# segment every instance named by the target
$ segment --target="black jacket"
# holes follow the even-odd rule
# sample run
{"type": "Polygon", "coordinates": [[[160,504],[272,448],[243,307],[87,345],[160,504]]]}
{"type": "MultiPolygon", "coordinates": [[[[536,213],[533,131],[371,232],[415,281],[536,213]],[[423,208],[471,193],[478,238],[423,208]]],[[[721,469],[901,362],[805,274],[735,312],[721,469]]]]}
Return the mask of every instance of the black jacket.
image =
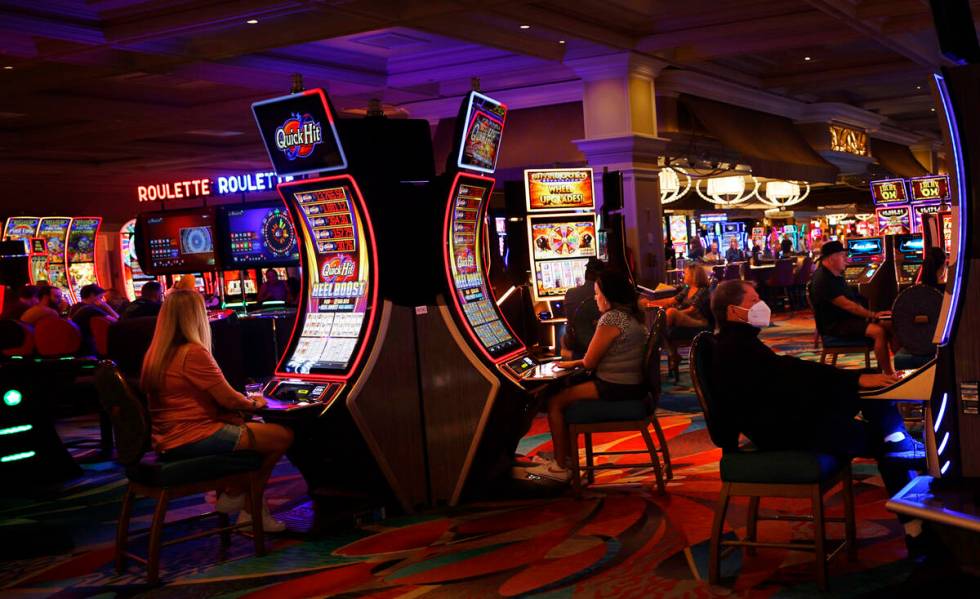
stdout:
{"type": "Polygon", "coordinates": [[[720,408],[718,416],[762,449],[810,449],[819,437],[833,434],[834,428],[848,423],[859,412],[858,395],[860,373],[776,353],[758,338],[759,329],[747,324],[725,322],[715,336],[716,344],[709,381],[720,408]]]}

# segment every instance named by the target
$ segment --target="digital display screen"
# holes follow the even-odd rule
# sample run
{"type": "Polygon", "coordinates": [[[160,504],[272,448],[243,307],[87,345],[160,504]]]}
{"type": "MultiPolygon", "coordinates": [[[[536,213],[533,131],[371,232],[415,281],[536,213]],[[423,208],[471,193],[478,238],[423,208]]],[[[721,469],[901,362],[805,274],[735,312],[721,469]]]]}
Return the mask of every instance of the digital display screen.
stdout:
{"type": "Polygon", "coordinates": [[[501,315],[487,280],[483,253],[484,217],[493,181],[472,177],[460,176],[452,190],[448,229],[448,263],[452,290],[463,317],[475,336],[491,358],[496,359],[522,347],[501,315]]]}
{"type": "Polygon", "coordinates": [[[919,233],[914,235],[900,235],[896,237],[896,247],[899,252],[906,256],[918,257],[922,257],[924,252],[924,237],[919,233]]]}
{"type": "Polygon", "coordinates": [[[465,125],[461,141],[457,163],[458,168],[474,170],[485,173],[492,173],[495,169],[503,133],[507,110],[507,106],[473,90],[469,96],[464,121],[465,125]]]}
{"type": "Polygon", "coordinates": [[[938,203],[921,203],[913,206],[914,225],[913,230],[915,232],[921,232],[923,225],[923,214],[938,214],[941,210],[941,205],[938,203]]]}
{"type": "Polygon", "coordinates": [[[125,292],[130,301],[135,300],[137,294],[145,283],[157,278],[146,274],[142,270],[137,258],[135,236],[136,222],[134,218],[124,225],[120,231],[120,249],[121,259],[124,275],[125,292]]]}
{"type": "Polygon", "coordinates": [[[896,206],[894,207],[882,207],[876,208],[876,214],[878,222],[878,232],[882,235],[895,235],[911,233],[911,211],[909,206],[896,206]]]}
{"type": "Polygon", "coordinates": [[[96,239],[101,223],[101,217],[73,218],[69,229],[67,251],[67,257],[69,264],[80,262],[95,262],[95,247],[96,239]]]}
{"type": "Polygon", "coordinates": [[[6,221],[3,240],[6,241],[23,240],[28,241],[35,236],[40,219],[37,217],[9,217],[6,221]]]}
{"type": "Polygon", "coordinates": [[[281,193],[290,195],[300,211],[309,238],[304,240],[302,251],[306,252],[305,268],[308,279],[305,312],[301,313],[290,351],[283,364],[284,372],[306,374],[343,374],[351,365],[356,351],[362,343],[371,316],[368,312],[373,298],[370,248],[363,218],[358,208],[350,178],[315,181],[280,186],[281,193]]]}
{"type": "Polygon", "coordinates": [[[209,209],[199,209],[192,211],[180,211],[145,213],[140,215],[142,235],[148,271],[157,274],[195,273],[215,270],[217,265],[214,247],[214,212],[209,209]]]}
{"type": "Polygon", "coordinates": [[[596,255],[596,229],[594,217],[587,216],[570,220],[542,222],[531,219],[531,239],[533,256],[535,260],[542,260],[570,258],[592,257],[596,255]]]}
{"type": "Polygon", "coordinates": [[[870,182],[871,191],[873,200],[876,205],[898,203],[904,203],[908,201],[908,197],[904,179],[893,179],[879,180],[870,182]]]}
{"type": "Polygon", "coordinates": [[[949,182],[948,176],[941,175],[915,178],[909,179],[909,185],[911,193],[911,199],[913,202],[934,201],[947,201],[950,199],[949,182]]]}
{"type": "Polygon", "coordinates": [[[535,290],[539,298],[563,298],[568,289],[584,284],[587,259],[572,260],[535,261],[535,290]]]}
{"type": "Polygon", "coordinates": [[[72,218],[64,217],[48,217],[40,219],[37,233],[37,237],[44,240],[47,254],[46,277],[40,277],[46,279],[51,286],[58,287],[66,291],[68,290],[68,283],[65,265],[65,256],[67,237],[72,218]]]}
{"type": "Polygon", "coordinates": [[[311,89],[298,94],[292,94],[252,104],[252,110],[262,138],[276,173],[280,176],[307,174],[343,169],[348,166],[326,96],[322,89],[311,89]]]}
{"type": "Polygon", "coordinates": [[[883,252],[883,243],[881,238],[859,238],[847,240],[847,252],[848,258],[862,258],[881,255],[883,252]]]}
{"type": "Polygon", "coordinates": [[[98,282],[95,269],[95,264],[91,262],[87,263],[78,263],[70,264],[68,268],[68,273],[72,288],[77,292],[83,287],[90,284],[95,284],[98,282]]]}
{"type": "Polygon", "coordinates": [[[941,215],[943,236],[944,248],[947,256],[951,256],[952,250],[953,220],[951,212],[942,212],[941,215]]]}
{"type": "Polygon", "coordinates": [[[253,206],[241,208],[229,208],[223,211],[225,262],[226,266],[234,266],[249,268],[298,264],[299,254],[295,231],[287,210],[280,202],[275,205],[253,206]]]}
{"type": "Polygon", "coordinates": [[[591,168],[583,169],[532,169],[524,171],[527,208],[529,212],[577,209],[594,209],[594,197],[593,172],[591,168]]]}

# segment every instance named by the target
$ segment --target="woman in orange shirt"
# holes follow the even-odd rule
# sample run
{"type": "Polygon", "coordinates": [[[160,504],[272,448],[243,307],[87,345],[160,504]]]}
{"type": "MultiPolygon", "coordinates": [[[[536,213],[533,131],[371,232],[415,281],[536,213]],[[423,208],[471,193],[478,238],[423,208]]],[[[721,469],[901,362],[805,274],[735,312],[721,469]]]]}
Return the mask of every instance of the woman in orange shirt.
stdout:
{"type": "MultiPolygon", "coordinates": [[[[194,291],[177,288],[168,293],[159,314],[152,342],[145,357],[141,377],[141,386],[148,397],[152,423],[152,440],[154,448],[164,459],[182,459],[241,450],[253,450],[265,456],[261,472],[264,485],[276,464],[293,442],[292,430],[279,425],[244,421],[240,412],[258,410],[267,404],[262,394],[246,396],[234,390],[227,382],[211,353],[211,331],[202,295],[194,291]]],[[[252,516],[243,509],[245,500],[244,489],[220,489],[216,509],[229,514],[240,510],[239,523],[249,522],[252,516]]],[[[272,518],[265,503],[262,514],[265,531],[279,532],[285,529],[285,524],[272,518]]]]}

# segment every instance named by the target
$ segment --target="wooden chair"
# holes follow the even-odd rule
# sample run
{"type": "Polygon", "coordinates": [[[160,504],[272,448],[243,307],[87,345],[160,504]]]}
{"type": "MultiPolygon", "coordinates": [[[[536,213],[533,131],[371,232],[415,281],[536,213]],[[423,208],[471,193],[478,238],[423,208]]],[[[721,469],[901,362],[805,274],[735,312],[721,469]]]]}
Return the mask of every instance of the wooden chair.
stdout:
{"type": "Polygon", "coordinates": [[[582,492],[581,471],[585,472],[588,484],[595,483],[595,470],[652,467],[656,477],[658,492],[665,493],[665,472],[667,481],[673,478],[668,446],[661,426],[656,416],[656,409],[659,401],[661,380],[660,361],[661,346],[665,329],[666,314],[660,309],[655,317],[651,333],[645,349],[644,382],[649,390],[646,400],[606,402],[600,400],[574,403],[564,411],[572,445],[577,448],[579,435],[584,435],[586,455],[584,468],[577,459],[572,471],[573,487],[577,496],[582,492]],[[643,437],[646,449],[598,452],[593,449],[592,434],[604,432],[639,432],[643,437]],[[631,464],[608,464],[594,465],[595,456],[638,454],[650,455],[650,462],[631,464]],[[657,436],[659,448],[655,446],[648,429],[652,425],[657,436]],[[658,454],[663,454],[663,465],[658,454]]]}
{"type": "Polygon", "coordinates": [[[719,582],[722,547],[746,547],[750,556],[758,546],[814,552],[818,587],[825,592],[828,588],[827,563],[842,549],[846,549],[849,559],[857,559],[856,530],[850,459],[806,451],[746,451],[738,446],[739,431],[732,427],[714,393],[708,376],[713,359],[714,339],[710,333],[703,333],[694,340],[691,351],[691,376],[712,442],[723,450],[720,466],[722,486],[713,521],[709,552],[709,580],[713,585],[719,582]],[[813,521],[816,526],[814,543],[766,543],[757,541],[757,525],[760,520],[813,521]],[[722,540],[725,517],[731,498],[737,496],[749,496],[747,531],[745,540],[722,540]],[[759,516],[759,505],[763,497],[810,498],[813,516],[780,515],[763,518],[759,516]],[[825,517],[823,496],[838,484],[842,484],[844,518],[825,517]],[[846,538],[828,553],[825,526],[827,521],[837,522],[844,521],[846,538]]]}
{"type": "MultiPolygon", "coordinates": [[[[831,365],[836,366],[839,354],[865,354],[865,369],[871,369],[870,355],[873,348],[873,341],[869,338],[853,339],[836,337],[824,334],[814,312],[815,331],[814,336],[814,349],[822,345],[822,350],[819,363],[827,363],[827,357],[831,358],[831,365]]],[[[808,305],[812,311],[813,305],[811,294],[811,285],[809,281],[805,287],[805,293],[808,305]]]]}
{"type": "Polygon", "coordinates": [[[234,486],[246,489],[246,508],[252,515],[261,513],[263,486],[258,474],[262,464],[262,455],[252,451],[238,451],[181,460],[165,461],[152,454],[147,456],[151,427],[149,413],[143,402],[126,382],[112,361],[99,362],[95,377],[100,401],[111,417],[117,445],[117,462],[124,467],[128,481],[118,522],[115,547],[115,561],[117,572],[122,572],[129,557],[147,566],[147,582],[156,583],[159,579],[160,547],[219,533],[224,547],[230,545],[230,532],[251,526],[256,556],[265,555],[262,517],[253,517],[250,524],[230,526],[228,514],[213,512],[181,520],[186,522],[218,515],[219,528],[187,535],[163,543],[162,536],[169,502],[176,498],[234,486]],[[133,503],[137,496],[153,497],[156,504],[150,528],[130,535],[129,524],[133,503]],[[128,539],[149,534],[148,555],[146,559],[127,552],[128,539]]]}

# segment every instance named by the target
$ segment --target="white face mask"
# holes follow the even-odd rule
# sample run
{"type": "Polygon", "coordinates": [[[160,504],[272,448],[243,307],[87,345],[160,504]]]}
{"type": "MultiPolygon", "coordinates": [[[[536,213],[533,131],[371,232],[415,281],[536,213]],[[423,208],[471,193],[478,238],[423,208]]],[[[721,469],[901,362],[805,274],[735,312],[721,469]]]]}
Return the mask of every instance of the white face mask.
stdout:
{"type": "Polygon", "coordinates": [[[771,319],[771,309],[765,302],[760,300],[749,309],[747,311],[747,323],[755,327],[760,328],[768,327],[771,319]]]}

